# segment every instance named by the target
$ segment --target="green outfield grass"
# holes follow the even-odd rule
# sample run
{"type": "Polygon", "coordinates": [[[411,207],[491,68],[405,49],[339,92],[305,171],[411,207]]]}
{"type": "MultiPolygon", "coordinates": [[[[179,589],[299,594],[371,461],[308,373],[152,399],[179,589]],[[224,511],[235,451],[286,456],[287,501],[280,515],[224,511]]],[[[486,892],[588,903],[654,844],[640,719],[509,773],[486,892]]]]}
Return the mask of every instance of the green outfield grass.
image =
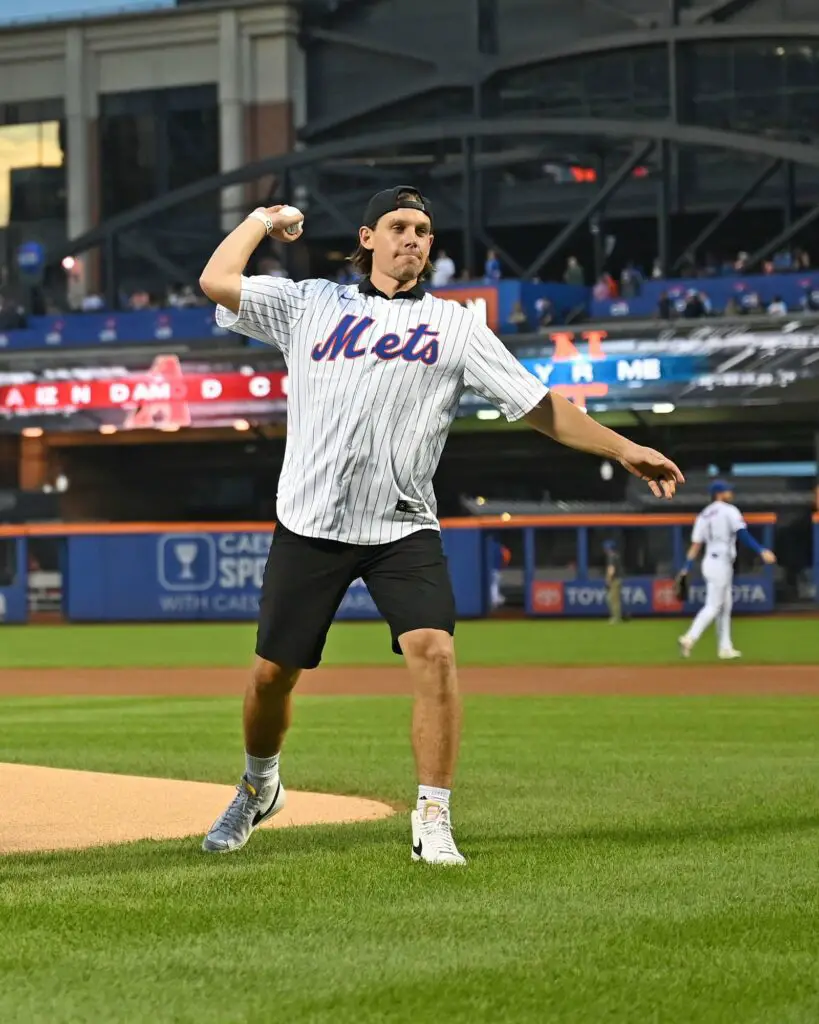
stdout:
{"type": "MultiPolygon", "coordinates": [[[[116,625],[92,625],[0,627],[0,668],[25,667],[242,666],[247,664],[254,646],[255,626],[248,624],[164,624],[116,625]]],[[[664,664],[678,661],[676,639],[685,627],[681,620],[636,620],[614,627],[600,621],[568,621],[499,620],[459,623],[456,634],[459,663],[466,665],[497,665],[520,664],[581,665],[664,664]]],[[[734,640],[748,662],[766,664],[819,664],[819,618],[770,618],[736,619],[734,640]]],[[[331,629],[323,663],[330,665],[369,664],[400,664],[390,649],[388,632],[384,623],[338,623],[331,629]]],[[[716,661],[715,640],[710,630],[696,650],[691,662],[716,661]]]]}
{"type": "MultiPolygon", "coordinates": [[[[199,851],[199,840],[137,844],[88,852],[0,858],[0,1020],[7,1024],[258,1024],[281,1021],[296,1024],[422,1024],[429,1020],[472,1024],[814,1024],[819,1018],[819,700],[500,698],[467,701],[465,747],[453,806],[459,843],[472,862],[467,870],[430,870],[410,863],[407,815],[378,823],[258,834],[241,854],[211,859],[199,851]]],[[[240,770],[239,704],[236,700],[116,699],[19,700],[0,701],[0,760],[230,782],[240,770]]],[[[291,787],[365,794],[406,805],[414,799],[407,699],[298,698],[296,727],[285,751],[284,778],[291,787]]]]}

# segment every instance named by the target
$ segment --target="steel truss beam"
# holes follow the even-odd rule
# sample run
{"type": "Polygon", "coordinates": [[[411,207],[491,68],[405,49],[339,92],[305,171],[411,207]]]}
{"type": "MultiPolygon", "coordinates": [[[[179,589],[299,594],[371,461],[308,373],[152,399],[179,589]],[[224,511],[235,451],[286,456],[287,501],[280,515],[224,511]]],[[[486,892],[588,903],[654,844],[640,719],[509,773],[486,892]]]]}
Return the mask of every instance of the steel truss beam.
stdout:
{"type": "Polygon", "coordinates": [[[479,121],[467,119],[416,125],[387,132],[375,132],[323,144],[254,162],[232,171],[202,179],[117,215],[54,250],[52,261],[59,262],[65,255],[75,255],[98,245],[125,228],[214,192],[266,176],[317,165],[321,162],[393,146],[442,141],[466,137],[479,138],[519,136],[632,139],[646,142],[669,141],[679,145],[719,149],[792,162],[819,169],[819,147],[736,132],[658,121],[633,121],[608,119],[504,118],[479,121]]]}
{"type": "Polygon", "coordinates": [[[768,257],[775,253],[801,231],[819,218],[819,205],[816,205],[778,234],[753,253],[748,258],[746,266],[750,271],[768,257]]]}
{"type": "Polygon", "coordinates": [[[634,49],[700,42],[781,39],[791,37],[801,39],[819,39],[819,22],[769,22],[754,24],[715,23],[709,20],[701,23],[640,29],[581,40],[546,51],[542,47],[526,53],[492,59],[486,55],[466,55],[457,62],[437,65],[434,73],[414,83],[399,87],[392,91],[380,90],[356,106],[348,106],[343,113],[312,119],[299,133],[306,140],[393,105],[437,90],[451,88],[474,88],[489,82],[496,74],[528,67],[634,49]]]}
{"type": "Polygon", "coordinates": [[[778,172],[782,165],[782,160],[776,159],[765,167],[737,199],[722,209],[686,247],[673,265],[672,270],[678,269],[687,257],[695,257],[698,250],[727,220],[731,216],[745,205],[760,189],[768,181],[778,172]]]}
{"type": "Polygon", "coordinates": [[[606,183],[584,207],[542,251],[526,269],[523,276],[528,280],[534,277],[547,262],[560,251],[563,247],[574,235],[605,203],[623,184],[639,164],[647,158],[654,148],[655,143],[652,141],[635,148],[631,155],[626,159],[606,183]]]}

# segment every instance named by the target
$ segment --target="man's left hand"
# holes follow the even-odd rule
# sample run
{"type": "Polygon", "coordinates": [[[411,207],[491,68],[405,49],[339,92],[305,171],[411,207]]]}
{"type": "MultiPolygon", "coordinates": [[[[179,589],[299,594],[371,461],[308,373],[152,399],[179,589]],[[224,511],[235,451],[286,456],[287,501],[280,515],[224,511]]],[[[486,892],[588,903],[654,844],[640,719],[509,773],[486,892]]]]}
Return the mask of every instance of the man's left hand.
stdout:
{"type": "Polygon", "coordinates": [[[677,484],[683,484],[686,480],[676,464],[656,450],[629,442],[624,451],[619,457],[619,462],[630,473],[648,482],[649,488],[656,497],[670,499],[674,496],[677,484]]]}

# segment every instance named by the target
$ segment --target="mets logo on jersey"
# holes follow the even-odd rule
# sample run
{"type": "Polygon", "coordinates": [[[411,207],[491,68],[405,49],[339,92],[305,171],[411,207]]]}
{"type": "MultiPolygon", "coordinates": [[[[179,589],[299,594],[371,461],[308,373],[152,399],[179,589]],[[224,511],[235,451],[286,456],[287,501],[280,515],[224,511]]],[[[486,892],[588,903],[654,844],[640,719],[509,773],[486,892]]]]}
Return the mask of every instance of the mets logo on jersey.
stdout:
{"type": "MultiPolygon", "coordinates": [[[[372,350],[376,357],[386,361],[401,358],[409,362],[419,361],[427,365],[436,364],[439,355],[438,331],[429,330],[429,324],[420,324],[409,329],[404,337],[393,333],[383,334],[375,343],[372,350]]],[[[359,318],[351,314],[343,317],[324,341],[314,345],[311,355],[314,361],[334,361],[340,356],[347,359],[359,358],[367,353],[367,344],[362,339],[375,321],[368,317],[359,318]]]]}

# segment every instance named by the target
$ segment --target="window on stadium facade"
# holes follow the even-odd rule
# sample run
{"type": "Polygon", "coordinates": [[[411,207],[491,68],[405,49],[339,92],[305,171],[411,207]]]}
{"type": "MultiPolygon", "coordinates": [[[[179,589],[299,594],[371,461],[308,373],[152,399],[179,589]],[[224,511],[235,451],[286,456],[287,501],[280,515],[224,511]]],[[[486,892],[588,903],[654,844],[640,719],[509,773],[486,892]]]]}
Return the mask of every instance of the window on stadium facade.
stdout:
{"type": "Polygon", "coordinates": [[[687,52],[684,64],[684,88],[690,116],[694,122],[711,127],[753,132],[767,129],[788,132],[805,139],[816,138],[818,125],[816,111],[819,100],[819,44],[803,40],[746,40],[695,45],[687,52]]]}
{"type": "MultiPolygon", "coordinates": [[[[207,176],[219,173],[219,121],[216,85],[204,85],[171,89],[138,91],[100,96],[99,139],[100,175],[103,217],[108,217],[207,176]]],[[[218,210],[218,193],[203,198],[202,203],[214,212],[218,210]]]]}
{"type": "Polygon", "coordinates": [[[667,116],[669,107],[668,73],[665,49],[658,47],[646,47],[635,50],[598,54],[589,57],[573,58],[515,69],[501,73],[489,88],[495,95],[499,115],[536,115],[551,117],[602,117],[637,119],[649,119],[667,116]]]}
{"type": "Polygon", "coordinates": [[[58,222],[64,227],[66,213],[65,170],[66,143],[62,119],[62,101],[57,100],[0,105],[0,228],[5,229],[12,225],[30,225],[41,222],[58,222]]]}

